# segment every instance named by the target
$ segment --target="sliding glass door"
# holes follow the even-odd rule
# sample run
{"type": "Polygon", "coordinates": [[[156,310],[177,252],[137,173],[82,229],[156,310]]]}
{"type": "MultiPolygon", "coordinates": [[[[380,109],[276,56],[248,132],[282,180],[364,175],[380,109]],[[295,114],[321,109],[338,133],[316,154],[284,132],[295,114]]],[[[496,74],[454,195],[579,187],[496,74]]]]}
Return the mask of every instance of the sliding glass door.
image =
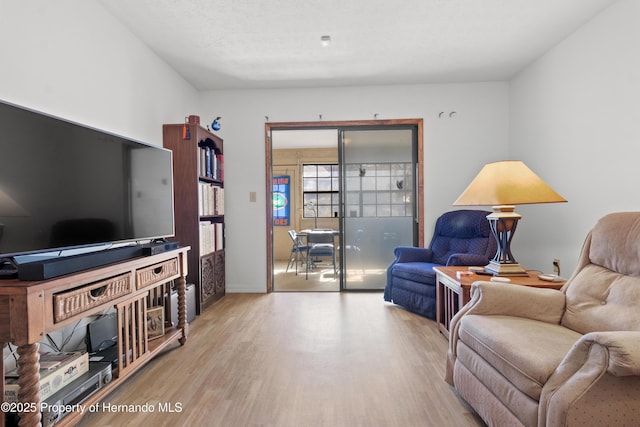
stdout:
{"type": "Polygon", "coordinates": [[[414,246],[418,244],[418,227],[416,201],[417,130],[415,126],[389,126],[382,128],[344,128],[340,130],[340,161],[342,181],[341,202],[342,210],[341,219],[342,243],[341,260],[344,290],[360,290],[383,289],[386,283],[386,269],[394,259],[393,252],[394,248],[401,245],[414,246]]]}
{"type": "Polygon", "coordinates": [[[370,120],[322,122],[289,122],[265,124],[266,162],[268,187],[267,291],[307,291],[382,290],[386,283],[386,268],[394,260],[393,249],[399,245],[420,246],[424,240],[422,221],[424,215],[419,196],[422,192],[423,124],[421,119],[370,120]],[[323,258],[307,259],[307,253],[298,251],[298,243],[304,244],[309,231],[315,229],[333,232],[337,271],[334,277],[334,264],[322,263],[323,258]],[[301,238],[294,242],[291,231],[301,238]]]}

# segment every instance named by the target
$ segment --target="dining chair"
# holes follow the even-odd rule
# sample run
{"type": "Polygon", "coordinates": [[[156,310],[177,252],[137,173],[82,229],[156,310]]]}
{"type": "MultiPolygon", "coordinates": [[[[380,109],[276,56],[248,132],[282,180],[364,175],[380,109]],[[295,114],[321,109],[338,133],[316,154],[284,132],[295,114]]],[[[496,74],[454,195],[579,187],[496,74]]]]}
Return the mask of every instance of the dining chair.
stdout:
{"type": "Polygon", "coordinates": [[[297,234],[295,230],[289,230],[288,233],[290,237],[293,242],[290,253],[290,257],[287,265],[285,273],[287,273],[291,265],[295,263],[295,270],[296,276],[298,273],[298,263],[307,263],[307,253],[309,246],[303,243],[297,234]]]}
{"type": "Polygon", "coordinates": [[[337,266],[336,265],[336,256],[334,242],[334,236],[332,232],[324,231],[312,231],[307,234],[307,243],[308,247],[307,252],[307,256],[306,273],[305,278],[308,278],[309,269],[314,267],[315,265],[314,259],[322,257],[330,257],[332,263],[334,280],[335,279],[337,266]]]}

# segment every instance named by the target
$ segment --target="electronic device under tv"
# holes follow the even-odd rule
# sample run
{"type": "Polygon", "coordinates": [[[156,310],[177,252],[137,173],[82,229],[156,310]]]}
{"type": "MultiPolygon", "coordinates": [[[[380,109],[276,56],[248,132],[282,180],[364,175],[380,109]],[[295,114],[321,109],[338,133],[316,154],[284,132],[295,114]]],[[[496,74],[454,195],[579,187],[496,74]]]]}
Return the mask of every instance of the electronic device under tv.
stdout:
{"type": "Polygon", "coordinates": [[[118,344],[117,315],[113,312],[100,317],[87,325],[87,333],[86,338],[87,350],[91,356],[90,361],[103,361],[112,363],[117,369],[119,351],[118,344]]]}
{"type": "Polygon", "coordinates": [[[149,249],[150,242],[161,242],[161,248],[174,249],[177,243],[167,244],[165,239],[174,235],[172,151],[166,149],[89,127],[0,101],[0,253],[0,278],[17,277],[22,280],[40,280],[138,256],[155,253],[156,249],[149,249]]]}

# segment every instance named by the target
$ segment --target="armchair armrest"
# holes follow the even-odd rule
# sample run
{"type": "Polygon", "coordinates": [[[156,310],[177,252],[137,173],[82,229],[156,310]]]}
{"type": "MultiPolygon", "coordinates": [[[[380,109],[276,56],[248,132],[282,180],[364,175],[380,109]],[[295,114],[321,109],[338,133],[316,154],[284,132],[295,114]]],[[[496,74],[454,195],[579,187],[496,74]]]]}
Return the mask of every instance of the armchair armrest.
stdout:
{"type": "Polygon", "coordinates": [[[399,263],[414,262],[424,262],[428,263],[431,262],[433,256],[433,252],[427,248],[407,246],[399,246],[394,249],[394,254],[395,258],[388,267],[386,272],[387,284],[385,287],[383,297],[385,301],[392,301],[391,295],[392,291],[391,289],[392,285],[392,272],[395,265],[399,263]]]}
{"type": "Polygon", "coordinates": [[[485,265],[489,263],[489,259],[485,255],[464,253],[454,253],[448,258],[447,262],[447,266],[481,266],[485,265]]]}
{"type": "Polygon", "coordinates": [[[614,331],[610,332],[597,332],[586,334],[584,340],[589,340],[593,339],[593,342],[607,347],[609,352],[609,361],[607,369],[608,373],[615,376],[640,376],[640,332],[636,331],[614,331]]]}
{"type": "Polygon", "coordinates": [[[559,324],[565,309],[565,294],[557,290],[531,287],[505,283],[478,281],[473,283],[470,291],[471,299],[451,320],[449,332],[449,345],[447,357],[446,375],[445,380],[453,386],[453,367],[457,354],[457,343],[459,335],[460,321],[462,317],[468,314],[485,315],[500,315],[527,318],[550,323],[559,324]]]}
{"type": "Polygon", "coordinates": [[[640,331],[610,331],[608,332],[594,332],[586,334],[575,344],[563,360],[552,377],[561,379],[566,376],[575,374],[589,359],[593,360],[598,357],[602,357],[600,366],[603,372],[619,377],[628,376],[640,376],[640,331]],[[604,349],[606,353],[598,356],[604,349]]]}
{"type": "Polygon", "coordinates": [[[494,315],[500,315],[520,317],[558,324],[564,312],[565,306],[565,294],[557,290],[532,287],[506,283],[483,281],[477,281],[472,284],[471,291],[471,301],[454,317],[460,317],[465,314],[494,315]]]}
{"type": "Polygon", "coordinates": [[[432,257],[433,253],[431,249],[419,247],[405,246],[399,246],[394,249],[394,254],[396,258],[394,263],[415,262],[431,262],[432,257]]]}
{"type": "MultiPolygon", "coordinates": [[[[569,412],[583,414],[597,424],[595,416],[602,415],[602,410],[594,407],[593,396],[609,405],[608,401],[626,401],[625,408],[640,408],[640,396],[637,392],[640,388],[640,331],[612,331],[587,333],[575,344],[543,387],[540,400],[539,422],[549,425],[561,425],[560,420],[566,420],[569,412]]],[[[625,411],[627,416],[636,417],[640,415],[640,409],[635,409],[635,415],[625,411]]]]}

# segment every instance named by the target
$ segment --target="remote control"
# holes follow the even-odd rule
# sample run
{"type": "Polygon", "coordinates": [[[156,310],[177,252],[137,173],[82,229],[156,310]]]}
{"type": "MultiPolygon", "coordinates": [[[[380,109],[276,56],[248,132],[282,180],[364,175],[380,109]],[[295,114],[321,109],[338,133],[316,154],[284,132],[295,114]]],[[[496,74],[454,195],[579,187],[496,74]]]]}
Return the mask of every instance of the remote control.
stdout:
{"type": "Polygon", "coordinates": [[[541,280],[554,282],[558,282],[565,281],[565,279],[555,274],[541,274],[537,277],[541,280]]]}
{"type": "Polygon", "coordinates": [[[5,259],[0,259],[0,279],[12,279],[17,278],[18,273],[18,269],[16,265],[12,261],[5,259]]]}

